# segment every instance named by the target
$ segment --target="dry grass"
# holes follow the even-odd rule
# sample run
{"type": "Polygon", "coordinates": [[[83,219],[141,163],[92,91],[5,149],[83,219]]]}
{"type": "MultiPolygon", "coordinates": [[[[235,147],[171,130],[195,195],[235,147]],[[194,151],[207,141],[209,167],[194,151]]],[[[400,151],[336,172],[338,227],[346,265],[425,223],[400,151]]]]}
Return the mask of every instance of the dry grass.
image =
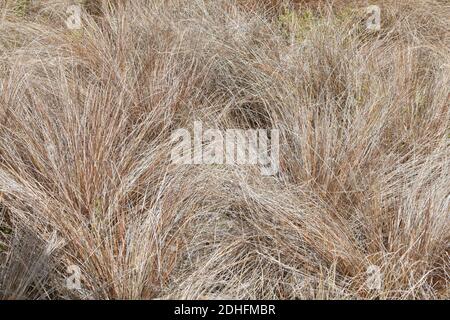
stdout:
{"type": "Polygon", "coordinates": [[[0,270],[0,298],[98,298],[102,299],[203,298],[449,299],[450,253],[450,123],[449,94],[450,80],[449,5],[447,1],[377,1],[382,9],[382,25],[379,33],[365,30],[365,0],[328,5],[310,1],[291,7],[278,0],[267,6],[255,1],[150,0],[132,1],[84,1],[83,30],[68,30],[64,23],[68,1],[0,1],[0,270]],[[281,173],[272,177],[260,176],[258,167],[206,166],[181,166],[170,163],[170,134],[175,128],[191,127],[195,119],[217,128],[279,128],[281,135],[281,173]],[[69,265],[78,265],[82,270],[81,290],[70,290],[63,285],[69,265]],[[380,266],[383,278],[382,290],[371,290],[366,285],[368,266],[380,266]]]}

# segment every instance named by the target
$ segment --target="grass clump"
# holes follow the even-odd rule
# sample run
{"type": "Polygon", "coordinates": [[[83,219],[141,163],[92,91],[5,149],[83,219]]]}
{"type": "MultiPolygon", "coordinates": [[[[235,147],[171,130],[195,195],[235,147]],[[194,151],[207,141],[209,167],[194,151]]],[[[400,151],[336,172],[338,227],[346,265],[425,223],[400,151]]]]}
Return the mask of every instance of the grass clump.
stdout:
{"type": "Polygon", "coordinates": [[[367,31],[360,5],[347,14],[341,6],[349,2],[300,1],[283,12],[282,1],[205,1],[94,1],[96,10],[84,6],[81,30],[66,29],[67,2],[41,1],[33,11],[25,4],[19,11],[26,15],[18,19],[11,5],[19,2],[0,2],[0,192],[0,298],[13,299],[194,299],[217,298],[258,299],[449,299],[450,259],[449,147],[449,49],[445,39],[450,9],[443,1],[382,0],[382,28],[378,31],[367,31]],[[195,121],[202,121],[206,129],[278,129],[280,134],[280,171],[274,176],[262,176],[257,165],[175,165],[171,160],[171,134],[178,128],[192,129],[195,121]],[[80,268],[81,289],[70,289],[64,284],[73,266],[80,268]],[[368,273],[380,270],[381,287],[368,286],[368,273]]]}

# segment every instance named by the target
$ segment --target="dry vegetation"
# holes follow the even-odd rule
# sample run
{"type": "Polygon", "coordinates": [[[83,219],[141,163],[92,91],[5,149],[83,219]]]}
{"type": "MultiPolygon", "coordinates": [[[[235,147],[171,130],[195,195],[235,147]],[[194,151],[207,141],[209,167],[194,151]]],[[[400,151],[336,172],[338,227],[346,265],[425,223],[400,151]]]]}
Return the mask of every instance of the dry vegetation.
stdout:
{"type": "Polygon", "coordinates": [[[376,33],[365,28],[367,1],[306,2],[205,0],[67,1],[0,1],[0,298],[83,299],[221,298],[292,299],[413,299],[450,298],[450,131],[449,89],[450,85],[449,2],[444,0],[375,1],[382,9],[382,29],[376,33]],[[279,128],[281,139],[280,173],[276,176],[262,177],[257,167],[191,165],[172,165],[170,135],[175,128],[191,128],[195,119],[217,128],[279,128]],[[83,4],[83,29],[70,31],[65,25],[66,8],[71,3],[83,4]],[[78,265],[82,271],[81,289],[69,290],[64,283],[69,265],[78,265]],[[366,287],[368,266],[380,266],[384,278],[381,291],[366,287]]]}

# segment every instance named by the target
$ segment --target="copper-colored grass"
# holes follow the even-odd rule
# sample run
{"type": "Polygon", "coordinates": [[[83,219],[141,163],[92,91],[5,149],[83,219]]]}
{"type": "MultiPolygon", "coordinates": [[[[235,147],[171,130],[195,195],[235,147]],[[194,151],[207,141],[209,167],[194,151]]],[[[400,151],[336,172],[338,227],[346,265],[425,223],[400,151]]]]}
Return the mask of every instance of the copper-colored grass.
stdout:
{"type": "Polygon", "coordinates": [[[0,298],[87,299],[219,298],[288,299],[300,298],[351,299],[449,299],[450,258],[449,59],[448,25],[450,8],[446,1],[381,1],[382,23],[380,32],[365,29],[365,2],[276,2],[171,0],[113,1],[85,1],[82,30],[68,30],[64,23],[68,1],[35,2],[24,15],[17,15],[16,1],[0,1],[0,298]],[[276,128],[280,130],[280,173],[265,178],[255,166],[172,165],[170,135],[176,128],[191,128],[196,119],[213,128],[276,128]],[[66,288],[67,268],[74,265],[81,269],[81,288],[66,288]],[[382,287],[377,291],[366,284],[371,265],[381,270],[382,287]]]}

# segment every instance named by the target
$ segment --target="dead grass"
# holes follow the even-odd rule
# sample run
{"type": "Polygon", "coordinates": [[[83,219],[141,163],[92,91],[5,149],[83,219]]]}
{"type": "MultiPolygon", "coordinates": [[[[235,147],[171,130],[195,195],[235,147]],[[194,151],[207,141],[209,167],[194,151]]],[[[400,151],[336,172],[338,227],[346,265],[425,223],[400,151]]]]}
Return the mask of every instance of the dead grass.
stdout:
{"type": "Polygon", "coordinates": [[[446,1],[378,1],[383,13],[380,32],[365,30],[365,1],[333,6],[317,2],[293,6],[279,2],[264,7],[261,2],[181,0],[85,1],[82,30],[68,30],[65,25],[67,1],[20,2],[20,15],[15,1],[0,1],[0,262],[0,298],[61,299],[244,298],[265,299],[449,299],[450,247],[449,74],[450,62],[449,29],[450,7],[446,1]],[[202,166],[180,166],[170,163],[170,134],[175,128],[190,127],[196,119],[216,128],[279,128],[281,135],[281,166],[279,175],[263,178],[256,167],[202,166]],[[70,290],[63,286],[69,265],[78,265],[82,272],[81,290],[70,290]],[[381,291],[367,288],[367,268],[373,264],[381,269],[383,282],[381,291]]]}

